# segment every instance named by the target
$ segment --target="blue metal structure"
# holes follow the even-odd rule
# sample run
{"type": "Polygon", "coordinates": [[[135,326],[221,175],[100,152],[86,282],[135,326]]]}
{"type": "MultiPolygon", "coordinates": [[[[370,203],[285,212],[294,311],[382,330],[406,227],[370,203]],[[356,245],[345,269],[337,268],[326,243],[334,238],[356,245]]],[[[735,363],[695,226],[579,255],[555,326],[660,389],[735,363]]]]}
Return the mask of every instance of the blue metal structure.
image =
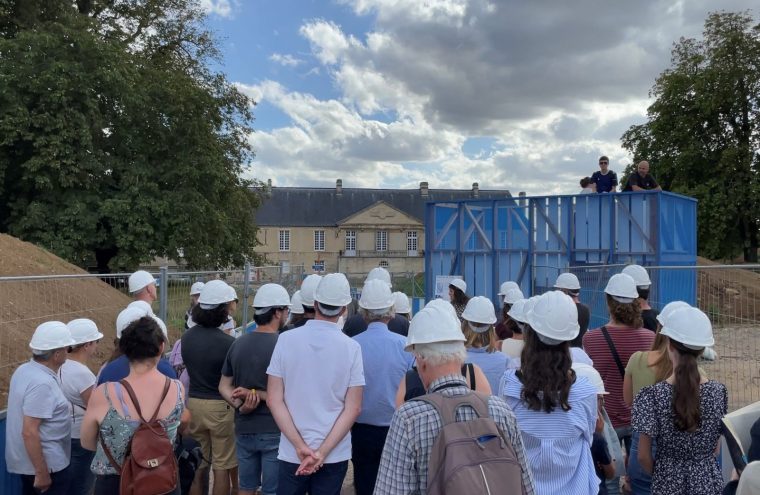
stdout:
{"type": "MultiPolygon", "coordinates": [[[[646,266],[692,266],[696,264],[696,199],[667,192],[647,192],[506,198],[498,200],[468,200],[456,202],[428,203],[426,214],[426,299],[433,299],[436,277],[442,275],[461,275],[467,283],[469,295],[486,295],[496,302],[500,283],[507,280],[515,280],[527,296],[550,288],[559,272],[571,269],[583,282],[599,284],[612,273],[599,273],[604,265],[636,263],[646,266]]],[[[675,280],[671,275],[667,280],[653,280],[653,296],[662,301],[679,299],[696,303],[696,279],[693,270],[683,270],[675,280]]]]}

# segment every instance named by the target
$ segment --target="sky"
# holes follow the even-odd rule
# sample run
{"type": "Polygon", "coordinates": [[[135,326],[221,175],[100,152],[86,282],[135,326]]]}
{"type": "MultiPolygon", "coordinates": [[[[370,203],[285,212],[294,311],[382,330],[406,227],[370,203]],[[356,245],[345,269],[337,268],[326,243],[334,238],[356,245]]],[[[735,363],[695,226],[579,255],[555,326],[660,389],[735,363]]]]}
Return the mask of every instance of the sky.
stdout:
{"type": "Polygon", "coordinates": [[[417,188],[422,180],[434,188],[470,188],[475,181],[482,189],[502,189],[534,195],[578,193],[580,178],[598,170],[597,160],[602,153],[610,157],[610,168],[620,173],[633,159],[621,146],[620,137],[631,125],[645,123],[650,90],[658,74],[669,66],[672,46],[680,37],[700,37],[707,14],[717,9],[735,11],[751,9],[754,0],[703,0],[619,2],[608,1],[436,0],[200,0],[208,14],[207,23],[219,42],[223,58],[216,67],[256,102],[254,130],[249,138],[256,155],[246,169],[246,175],[277,186],[333,187],[339,177],[344,187],[417,188]]]}

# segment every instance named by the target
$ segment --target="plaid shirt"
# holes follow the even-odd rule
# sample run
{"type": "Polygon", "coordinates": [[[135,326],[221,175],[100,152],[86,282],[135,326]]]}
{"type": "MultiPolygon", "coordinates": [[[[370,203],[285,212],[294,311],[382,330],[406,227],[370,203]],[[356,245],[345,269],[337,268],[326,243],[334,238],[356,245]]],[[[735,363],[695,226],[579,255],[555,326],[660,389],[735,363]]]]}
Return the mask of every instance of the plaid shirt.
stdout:
{"type": "MultiPolygon", "coordinates": [[[[432,405],[422,401],[411,400],[402,405],[394,414],[383,451],[374,491],[374,495],[404,495],[423,494],[427,491],[428,471],[428,464],[433,445],[442,427],[442,422],[437,412],[432,405]]],[[[515,416],[506,403],[499,397],[491,396],[489,400],[489,413],[491,417],[502,430],[513,447],[522,470],[523,484],[527,495],[534,494],[534,485],[531,471],[527,462],[520,432],[517,427],[515,416]]],[[[447,396],[464,395],[470,391],[465,380],[461,375],[448,375],[437,379],[431,385],[428,391],[441,393],[447,396]]],[[[465,421],[476,419],[475,411],[470,407],[460,407],[456,414],[456,421],[465,421]]]]}

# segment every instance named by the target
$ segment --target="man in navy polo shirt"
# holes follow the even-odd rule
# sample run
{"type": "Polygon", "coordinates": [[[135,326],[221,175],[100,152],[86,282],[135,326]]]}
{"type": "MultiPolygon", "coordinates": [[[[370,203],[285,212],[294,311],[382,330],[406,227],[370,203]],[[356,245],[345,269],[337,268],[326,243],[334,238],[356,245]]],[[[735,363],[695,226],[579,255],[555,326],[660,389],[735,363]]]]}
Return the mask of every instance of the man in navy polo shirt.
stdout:
{"type": "Polygon", "coordinates": [[[601,193],[614,192],[618,182],[617,176],[615,172],[609,169],[609,160],[607,156],[601,156],[599,159],[599,163],[600,171],[594,172],[590,180],[596,185],[596,192],[601,193]]]}

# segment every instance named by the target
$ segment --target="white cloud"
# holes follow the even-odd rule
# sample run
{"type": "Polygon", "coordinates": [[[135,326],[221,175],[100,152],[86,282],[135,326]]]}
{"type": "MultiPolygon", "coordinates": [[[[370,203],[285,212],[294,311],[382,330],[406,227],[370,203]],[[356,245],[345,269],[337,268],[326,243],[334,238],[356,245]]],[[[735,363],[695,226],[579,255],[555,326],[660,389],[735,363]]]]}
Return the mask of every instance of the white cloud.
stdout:
{"type": "Polygon", "coordinates": [[[208,14],[213,14],[221,17],[228,18],[232,17],[233,9],[233,1],[229,0],[200,0],[201,8],[208,14]]]}
{"type": "Polygon", "coordinates": [[[273,53],[269,58],[269,60],[286,67],[296,67],[304,63],[304,61],[293,56],[289,54],[285,54],[273,53]]]}

